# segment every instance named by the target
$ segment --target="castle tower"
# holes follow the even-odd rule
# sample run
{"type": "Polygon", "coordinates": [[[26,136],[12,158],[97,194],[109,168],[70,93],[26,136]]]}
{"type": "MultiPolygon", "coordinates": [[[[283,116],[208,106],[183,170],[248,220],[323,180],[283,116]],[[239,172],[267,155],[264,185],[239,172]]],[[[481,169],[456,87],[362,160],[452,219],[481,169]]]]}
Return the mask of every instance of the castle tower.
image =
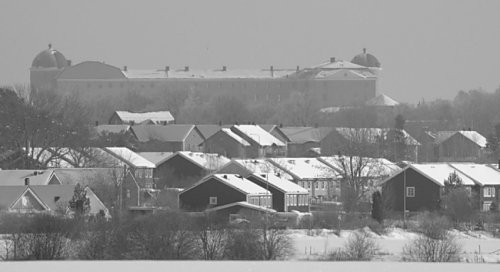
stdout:
{"type": "Polygon", "coordinates": [[[56,79],[57,75],[66,67],[71,65],[70,61],[67,60],[62,53],[52,48],[52,44],[49,44],[48,49],[41,51],[34,59],[31,66],[30,71],[30,85],[33,90],[48,90],[55,89],[56,79]]]}

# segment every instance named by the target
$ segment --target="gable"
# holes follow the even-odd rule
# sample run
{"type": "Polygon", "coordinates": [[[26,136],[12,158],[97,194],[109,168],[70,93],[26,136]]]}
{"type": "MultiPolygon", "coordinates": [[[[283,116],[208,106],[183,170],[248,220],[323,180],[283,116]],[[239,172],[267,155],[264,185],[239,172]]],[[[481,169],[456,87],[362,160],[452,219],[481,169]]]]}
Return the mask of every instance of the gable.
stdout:
{"type": "Polygon", "coordinates": [[[26,190],[13,204],[10,208],[16,210],[32,210],[41,211],[46,210],[46,209],[39,199],[30,191],[32,190],[26,190]]]}
{"type": "Polygon", "coordinates": [[[120,69],[116,67],[110,65],[95,61],[86,61],[66,68],[61,72],[57,78],[57,80],[73,80],[96,79],[103,79],[101,80],[110,79],[126,79],[126,78],[120,69]]]}

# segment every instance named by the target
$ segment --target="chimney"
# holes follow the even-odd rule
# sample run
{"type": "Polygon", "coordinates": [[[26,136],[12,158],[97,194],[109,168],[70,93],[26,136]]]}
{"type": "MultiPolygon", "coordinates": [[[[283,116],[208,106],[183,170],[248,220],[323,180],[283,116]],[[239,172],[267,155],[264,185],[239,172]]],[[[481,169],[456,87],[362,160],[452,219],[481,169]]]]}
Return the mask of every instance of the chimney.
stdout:
{"type": "Polygon", "coordinates": [[[367,50],[366,48],[363,48],[363,54],[366,54],[367,50]]]}
{"type": "Polygon", "coordinates": [[[36,171],[34,171],[33,175],[36,176],[38,175],[38,172],[36,171]]]}
{"type": "Polygon", "coordinates": [[[48,45],[49,50],[50,49],[52,48],[52,44],[50,42],[48,45]]]}
{"type": "Polygon", "coordinates": [[[185,66],[185,67],[184,71],[187,72],[189,71],[189,66],[185,66]]]}
{"type": "Polygon", "coordinates": [[[25,186],[29,186],[30,185],[30,181],[29,177],[26,177],[24,180],[25,186]]]}
{"type": "Polygon", "coordinates": [[[271,77],[274,77],[274,67],[271,65],[270,67],[271,77]]]}
{"type": "Polygon", "coordinates": [[[60,198],[60,196],[55,196],[54,198],[54,202],[57,202],[60,198]]]}
{"type": "Polygon", "coordinates": [[[298,73],[300,70],[300,69],[299,65],[297,65],[296,70],[298,73]]]}
{"type": "Polygon", "coordinates": [[[223,66],[222,69],[223,72],[226,72],[227,71],[227,67],[225,66],[223,66]]]}
{"type": "Polygon", "coordinates": [[[67,66],[71,66],[72,63],[71,60],[67,60],[67,66]]]}
{"type": "Polygon", "coordinates": [[[226,179],[227,179],[227,175],[223,175],[223,178],[226,179]]]}
{"type": "Polygon", "coordinates": [[[127,71],[127,66],[124,66],[123,69],[123,71],[127,71]]]}
{"type": "Polygon", "coordinates": [[[330,59],[330,63],[335,63],[336,59],[335,57],[331,57],[330,59]]]}
{"type": "Polygon", "coordinates": [[[170,67],[169,66],[165,66],[165,73],[168,78],[168,74],[170,70],[170,67]]]}
{"type": "Polygon", "coordinates": [[[95,125],[96,127],[99,126],[99,122],[97,121],[95,121],[95,125]]]}

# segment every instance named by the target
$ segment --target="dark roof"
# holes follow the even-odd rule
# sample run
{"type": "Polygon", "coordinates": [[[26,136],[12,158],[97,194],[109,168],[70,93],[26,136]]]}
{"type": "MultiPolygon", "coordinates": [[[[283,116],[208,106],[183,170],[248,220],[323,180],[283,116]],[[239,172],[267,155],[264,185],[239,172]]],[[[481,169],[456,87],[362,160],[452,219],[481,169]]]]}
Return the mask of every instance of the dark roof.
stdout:
{"type": "Polygon", "coordinates": [[[12,205],[14,201],[16,201],[27,188],[27,186],[2,186],[0,189],[0,210],[7,209],[12,205]]]}
{"type": "Polygon", "coordinates": [[[170,125],[142,125],[132,126],[131,129],[134,134],[139,142],[146,142],[151,140],[155,140],[165,142],[183,142],[188,135],[196,127],[193,125],[174,124],[170,125]]]}
{"type": "Polygon", "coordinates": [[[62,53],[49,47],[48,49],[44,50],[38,54],[37,55],[34,59],[32,63],[32,67],[35,68],[54,68],[61,69],[67,66],[68,62],[62,53]]]}
{"type": "Polygon", "coordinates": [[[213,124],[202,124],[200,125],[196,125],[196,126],[205,139],[207,139],[219,131],[223,128],[228,128],[231,126],[229,125],[223,125],[221,126],[213,124]]]}
{"type": "Polygon", "coordinates": [[[381,63],[380,62],[375,56],[371,54],[366,52],[366,48],[364,48],[362,53],[359,54],[354,57],[351,61],[352,63],[367,67],[375,67],[379,68],[381,67],[381,63]]]}

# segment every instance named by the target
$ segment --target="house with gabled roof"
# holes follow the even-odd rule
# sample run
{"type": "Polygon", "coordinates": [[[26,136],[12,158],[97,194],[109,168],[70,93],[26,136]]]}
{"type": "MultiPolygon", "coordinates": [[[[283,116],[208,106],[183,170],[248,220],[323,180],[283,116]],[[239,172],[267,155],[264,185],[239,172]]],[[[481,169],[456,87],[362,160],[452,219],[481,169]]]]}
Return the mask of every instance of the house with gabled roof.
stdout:
{"type": "MultiPolygon", "coordinates": [[[[25,213],[46,213],[66,215],[69,211],[69,203],[74,194],[75,185],[56,185],[52,186],[38,185],[28,185],[6,186],[0,186],[0,209],[8,212],[25,213]]],[[[108,209],[90,188],[85,187],[86,196],[89,200],[90,209],[88,214],[92,215],[97,215],[102,214],[106,217],[110,217],[108,209]]]]}
{"type": "Polygon", "coordinates": [[[106,147],[102,149],[107,152],[114,157],[120,160],[121,164],[126,170],[130,170],[139,183],[140,183],[141,187],[152,188],[154,187],[154,178],[153,174],[156,167],[154,163],[153,163],[141,156],[137,153],[125,147],[106,147]]]}
{"type": "Polygon", "coordinates": [[[339,154],[352,156],[382,157],[389,147],[383,145],[391,143],[386,142],[391,134],[396,132],[400,132],[404,140],[405,148],[406,148],[405,155],[406,158],[402,160],[416,161],[418,157],[418,151],[421,144],[414,138],[404,130],[400,130],[392,128],[357,128],[337,127],[332,130],[330,134],[323,138],[320,145],[322,155],[326,156],[339,154]],[[354,148],[349,149],[348,146],[361,145],[365,150],[361,150],[354,148]]]}
{"type": "Polygon", "coordinates": [[[234,159],[219,169],[216,173],[225,174],[236,174],[244,176],[242,177],[247,177],[253,174],[264,174],[275,175],[286,179],[292,181],[293,177],[283,170],[270,162],[266,159],[234,159]]]}
{"type": "Polygon", "coordinates": [[[186,211],[203,211],[212,208],[238,202],[246,202],[250,204],[267,208],[272,208],[272,195],[269,191],[246,179],[239,175],[229,174],[212,174],[204,178],[189,188],[183,191],[179,195],[179,207],[186,211]]]}
{"type": "Polygon", "coordinates": [[[230,161],[229,159],[222,155],[211,153],[194,152],[184,151],[178,151],[167,158],[157,165],[156,171],[157,175],[156,184],[159,189],[166,187],[173,188],[187,188],[206,175],[216,171],[230,161]]]}
{"type": "Polygon", "coordinates": [[[435,143],[435,150],[438,161],[477,161],[483,157],[487,143],[487,139],[482,135],[476,131],[460,130],[462,131],[440,131],[436,133],[435,143]]]}
{"type": "Polygon", "coordinates": [[[315,158],[268,158],[269,162],[273,164],[291,176],[293,181],[302,187],[307,189],[309,191],[312,201],[321,202],[324,200],[338,200],[341,194],[340,187],[340,175],[336,169],[332,168],[315,158]]]}
{"type": "Polygon", "coordinates": [[[400,171],[385,180],[382,185],[383,197],[392,209],[399,211],[407,210],[410,211],[436,210],[440,208],[441,204],[441,200],[445,185],[445,181],[453,174],[459,179],[464,187],[470,192],[476,192],[479,197],[477,204],[482,211],[488,211],[492,202],[498,202],[498,194],[500,186],[500,171],[497,170],[487,165],[472,163],[425,163],[423,164],[410,164],[400,171]]]}
{"type": "Polygon", "coordinates": [[[205,153],[215,153],[231,158],[247,158],[247,152],[252,153],[252,146],[249,142],[232,131],[228,128],[223,128],[209,137],[202,143],[203,149],[205,153]]]}
{"type": "Polygon", "coordinates": [[[141,113],[137,113],[126,111],[115,111],[110,118],[108,123],[111,125],[120,125],[127,124],[131,125],[138,124],[152,124],[165,125],[170,124],[175,122],[174,118],[169,111],[145,112],[141,113]]]}
{"type": "Polygon", "coordinates": [[[183,124],[172,124],[170,125],[140,125],[132,126],[131,131],[139,143],[138,146],[139,151],[144,152],[165,152],[188,151],[198,152],[201,151],[200,145],[205,139],[201,133],[195,125],[183,124]]]}
{"type": "Polygon", "coordinates": [[[279,129],[286,135],[289,140],[287,143],[287,157],[302,157],[307,154],[311,148],[319,148],[322,140],[330,134],[333,128],[325,127],[283,127],[279,129]]]}
{"type": "Polygon", "coordinates": [[[259,124],[260,127],[281,141],[285,143],[291,142],[290,141],[290,140],[287,136],[281,129],[283,127],[282,124],[278,125],[266,124],[259,124]]]}
{"type": "Polygon", "coordinates": [[[263,188],[265,188],[271,192],[272,196],[272,208],[279,212],[289,212],[294,211],[305,212],[309,212],[309,192],[304,188],[291,181],[273,174],[252,174],[246,178],[263,188]]]}
{"type": "Polygon", "coordinates": [[[286,156],[286,144],[275,137],[257,125],[234,125],[229,129],[250,144],[250,148],[247,149],[246,156],[248,158],[273,157],[286,156]]]}
{"type": "Polygon", "coordinates": [[[219,131],[224,128],[230,128],[231,126],[232,125],[212,124],[197,124],[196,126],[204,138],[205,139],[207,139],[219,131]]]}

